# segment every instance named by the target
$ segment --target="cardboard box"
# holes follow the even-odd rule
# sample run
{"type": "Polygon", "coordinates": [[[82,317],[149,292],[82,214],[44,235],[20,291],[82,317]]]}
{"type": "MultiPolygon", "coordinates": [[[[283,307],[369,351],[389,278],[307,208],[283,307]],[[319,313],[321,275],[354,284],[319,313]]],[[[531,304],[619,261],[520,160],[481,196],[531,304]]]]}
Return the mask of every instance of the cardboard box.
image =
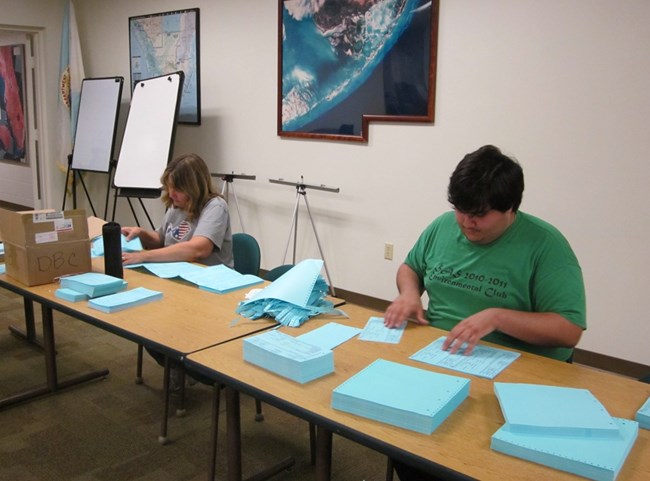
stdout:
{"type": "Polygon", "coordinates": [[[5,256],[6,274],[29,286],[54,282],[58,277],[91,271],[90,245],[87,218],[84,210],[58,211],[47,210],[14,212],[0,209],[0,229],[5,248],[5,256]]]}

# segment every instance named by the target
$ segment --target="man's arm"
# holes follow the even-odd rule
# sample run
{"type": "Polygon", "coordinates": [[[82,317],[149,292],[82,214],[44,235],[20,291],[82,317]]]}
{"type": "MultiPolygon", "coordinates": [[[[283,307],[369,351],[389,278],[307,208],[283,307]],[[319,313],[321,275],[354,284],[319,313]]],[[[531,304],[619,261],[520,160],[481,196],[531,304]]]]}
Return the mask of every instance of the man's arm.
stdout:
{"type": "Polygon", "coordinates": [[[494,331],[499,331],[533,345],[546,346],[573,347],[578,343],[583,331],[581,327],[572,323],[559,314],[550,312],[546,313],[526,312],[500,308],[488,308],[469,317],[457,324],[449,333],[443,345],[443,349],[455,353],[465,342],[467,346],[464,354],[469,355],[480,339],[494,331]]]}
{"type": "Polygon", "coordinates": [[[395,328],[400,326],[410,318],[415,320],[419,324],[427,324],[422,307],[421,295],[423,291],[423,287],[422,282],[416,272],[407,265],[403,263],[398,270],[396,279],[399,295],[387,309],[384,315],[384,325],[390,328],[395,328]]]}

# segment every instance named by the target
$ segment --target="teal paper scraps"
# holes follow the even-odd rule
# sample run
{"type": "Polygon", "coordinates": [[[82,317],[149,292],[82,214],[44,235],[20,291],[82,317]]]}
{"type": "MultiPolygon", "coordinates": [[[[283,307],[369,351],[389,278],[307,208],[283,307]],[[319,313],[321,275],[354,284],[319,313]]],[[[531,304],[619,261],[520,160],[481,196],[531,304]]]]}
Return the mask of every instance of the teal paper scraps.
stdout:
{"type": "Polygon", "coordinates": [[[343,311],[334,308],[333,303],[324,299],[327,294],[328,286],[320,274],[324,262],[319,259],[306,259],[299,263],[265,288],[255,294],[249,299],[240,303],[235,311],[248,319],[257,319],[263,317],[271,317],[284,326],[298,327],[311,317],[324,313],[341,315],[347,317],[343,311]]]}

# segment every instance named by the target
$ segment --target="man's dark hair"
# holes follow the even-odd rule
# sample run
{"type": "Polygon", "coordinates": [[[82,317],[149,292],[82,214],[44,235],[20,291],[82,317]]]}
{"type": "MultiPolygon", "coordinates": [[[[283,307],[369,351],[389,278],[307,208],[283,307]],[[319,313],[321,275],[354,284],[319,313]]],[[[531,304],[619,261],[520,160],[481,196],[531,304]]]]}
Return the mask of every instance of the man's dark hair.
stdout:
{"type": "Polygon", "coordinates": [[[524,181],[522,168],[515,160],[505,155],[496,147],[492,145],[486,145],[466,155],[457,166],[450,178],[448,190],[448,200],[458,211],[468,214],[480,216],[492,209],[502,212],[512,209],[516,213],[521,202],[524,188],[524,181]]]}

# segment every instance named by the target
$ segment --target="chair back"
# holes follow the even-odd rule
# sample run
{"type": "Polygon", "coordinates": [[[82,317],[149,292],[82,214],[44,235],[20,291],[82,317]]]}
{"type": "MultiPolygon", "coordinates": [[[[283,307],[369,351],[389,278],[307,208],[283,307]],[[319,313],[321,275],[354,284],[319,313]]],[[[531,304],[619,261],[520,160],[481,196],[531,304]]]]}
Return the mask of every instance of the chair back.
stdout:
{"type": "Polygon", "coordinates": [[[232,237],[233,253],[234,269],[241,274],[246,274],[259,275],[259,271],[261,262],[261,254],[258,242],[253,236],[245,233],[235,233],[232,237]]]}
{"type": "Polygon", "coordinates": [[[294,264],[284,264],[286,265],[281,265],[274,268],[267,272],[263,279],[269,281],[274,281],[285,273],[289,270],[294,267],[294,264]]]}

